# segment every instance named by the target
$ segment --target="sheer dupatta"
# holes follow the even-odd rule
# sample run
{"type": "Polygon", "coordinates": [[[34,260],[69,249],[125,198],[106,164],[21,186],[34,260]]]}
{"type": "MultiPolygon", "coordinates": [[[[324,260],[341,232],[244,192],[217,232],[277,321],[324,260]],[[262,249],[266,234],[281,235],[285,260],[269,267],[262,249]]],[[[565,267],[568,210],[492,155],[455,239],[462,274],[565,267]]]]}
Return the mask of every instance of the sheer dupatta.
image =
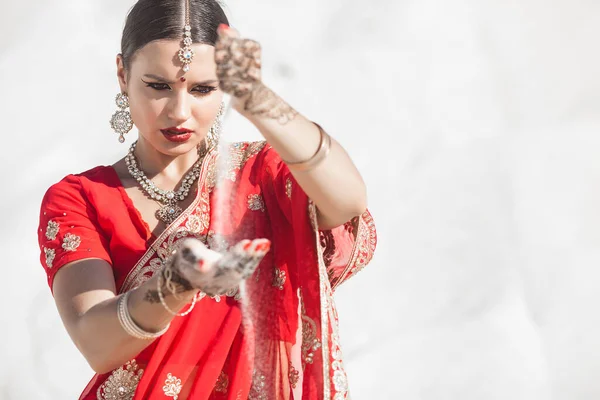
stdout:
{"type": "Polygon", "coordinates": [[[331,231],[319,231],[317,227],[317,211],[274,150],[264,142],[231,144],[224,174],[217,182],[216,153],[209,153],[202,167],[197,196],[193,204],[150,245],[146,252],[127,275],[119,289],[121,293],[137,287],[156,272],[180,240],[194,236],[212,248],[223,249],[242,239],[263,237],[272,240],[271,250],[245,285],[246,300],[242,301],[240,290],[233,290],[222,296],[203,296],[189,315],[175,318],[168,332],[125,365],[109,374],[97,375],[80,398],[117,399],[127,398],[136,400],[169,398],[184,399],[348,399],[348,386],[339,343],[337,315],[332,295],[334,289],[365,266],[372,257],[376,243],[375,229],[369,212],[331,231]],[[131,397],[117,397],[124,391],[131,393],[131,397]]]}

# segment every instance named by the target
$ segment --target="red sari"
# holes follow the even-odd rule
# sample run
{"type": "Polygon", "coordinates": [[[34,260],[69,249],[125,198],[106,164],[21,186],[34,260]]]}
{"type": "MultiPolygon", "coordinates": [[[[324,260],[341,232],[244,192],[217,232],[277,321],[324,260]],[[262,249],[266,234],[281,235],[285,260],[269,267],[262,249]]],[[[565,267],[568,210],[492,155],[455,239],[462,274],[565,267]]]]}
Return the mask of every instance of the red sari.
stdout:
{"type": "Polygon", "coordinates": [[[203,297],[188,316],[175,318],[167,332],[125,365],[107,374],[96,374],[81,395],[80,399],[287,399],[347,399],[349,395],[339,342],[337,315],[332,296],[334,289],[365,266],[370,260],[376,247],[376,232],[369,211],[334,230],[320,231],[316,228],[316,209],[273,149],[264,142],[231,144],[225,176],[217,178],[216,167],[218,160],[216,152],[210,152],[203,163],[196,197],[192,205],[157,238],[153,236],[123,188],[115,170],[108,166],[101,166],[77,175],[69,175],[48,190],[41,206],[39,238],[42,264],[46,270],[50,287],[58,269],[72,261],[88,258],[101,258],[112,265],[118,291],[122,293],[138,287],[162,267],[162,263],[179,241],[187,237],[195,237],[213,248],[225,248],[243,239],[268,238],[272,243],[270,251],[246,284],[247,307],[242,307],[240,289],[233,290],[223,296],[203,297]]]}

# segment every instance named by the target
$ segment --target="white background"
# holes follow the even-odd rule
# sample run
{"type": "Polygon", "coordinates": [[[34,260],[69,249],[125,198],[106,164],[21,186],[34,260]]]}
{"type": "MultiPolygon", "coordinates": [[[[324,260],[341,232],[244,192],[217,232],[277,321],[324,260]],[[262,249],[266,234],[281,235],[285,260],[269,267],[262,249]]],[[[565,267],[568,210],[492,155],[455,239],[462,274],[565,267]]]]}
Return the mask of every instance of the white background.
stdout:
{"type": "MultiPolygon", "coordinates": [[[[229,1],[229,12],[234,27],[263,45],[265,81],[304,114],[326,127],[348,150],[368,184],[371,210],[376,220],[380,241],[375,258],[369,267],[339,289],[337,297],[347,369],[354,399],[444,400],[537,399],[583,400],[600,398],[600,193],[600,55],[600,3],[592,0],[430,0],[229,1]]],[[[17,2],[3,0],[0,21],[0,81],[2,128],[1,210],[2,287],[0,294],[3,322],[0,344],[0,399],[76,399],[93,373],[68,338],[55,309],[39,259],[36,232],[40,201],[47,187],[67,174],[116,161],[129,147],[118,143],[108,124],[118,89],[114,60],[119,50],[121,30],[132,0],[33,0],[17,2]]],[[[257,140],[260,134],[242,118],[234,114],[224,127],[232,139],[257,140]]]]}

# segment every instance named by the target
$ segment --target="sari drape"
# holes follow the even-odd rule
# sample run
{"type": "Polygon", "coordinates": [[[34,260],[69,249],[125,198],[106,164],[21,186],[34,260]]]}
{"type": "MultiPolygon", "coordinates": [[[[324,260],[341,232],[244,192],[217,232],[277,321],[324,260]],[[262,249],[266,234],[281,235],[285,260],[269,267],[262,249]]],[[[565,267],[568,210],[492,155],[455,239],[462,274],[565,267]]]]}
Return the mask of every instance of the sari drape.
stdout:
{"type": "Polygon", "coordinates": [[[122,293],[135,288],[151,277],[181,240],[193,236],[213,248],[222,250],[242,239],[267,238],[271,240],[271,250],[244,285],[221,296],[204,296],[188,316],[174,319],[168,331],[125,365],[109,373],[95,375],[79,399],[336,399],[347,399],[349,391],[339,341],[337,314],[332,296],[335,288],[362,269],[372,258],[376,245],[376,231],[369,211],[334,230],[318,231],[317,211],[275,151],[264,142],[231,143],[223,175],[217,174],[218,154],[211,151],[204,160],[196,196],[192,205],[158,237],[153,236],[125,192],[113,168],[101,166],[77,175],[69,175],[48,190],[41,206],[39,238],[42,264],[46,271],[50,288],[57,270],[70,262],[85,258],[101,258],[112,264],[118,291],[122,293]]]}

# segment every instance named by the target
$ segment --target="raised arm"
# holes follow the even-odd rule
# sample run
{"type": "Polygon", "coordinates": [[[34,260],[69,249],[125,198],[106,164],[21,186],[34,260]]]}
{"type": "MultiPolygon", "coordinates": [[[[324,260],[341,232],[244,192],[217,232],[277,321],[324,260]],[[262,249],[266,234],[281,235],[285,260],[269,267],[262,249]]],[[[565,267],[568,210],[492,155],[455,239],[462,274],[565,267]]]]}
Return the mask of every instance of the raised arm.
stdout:
{"type": "Polygon", "coordinates": [[[298,183],[318,209],[319,228],[330,229],[341,225],[364,212],[367,206],[366,187],[360,174],[346,152],[338,142],[332,139],[328,155],[309,168],[299,168],[298,163],[320,157],[323,153],[317,154],[322,140],[327,139],[326,132],[320,132],[319,127],[297,112],[274,92],[262,83],[260,75],[261,61],[260,47],[258,43],[245,39],[240,39],[233,29],[223,26],[219,28],[219,39],[216,46],[215,60],[221,88],[233,96],[233,107],[255,125],[270,144],[286,162],[298,183]]]}

